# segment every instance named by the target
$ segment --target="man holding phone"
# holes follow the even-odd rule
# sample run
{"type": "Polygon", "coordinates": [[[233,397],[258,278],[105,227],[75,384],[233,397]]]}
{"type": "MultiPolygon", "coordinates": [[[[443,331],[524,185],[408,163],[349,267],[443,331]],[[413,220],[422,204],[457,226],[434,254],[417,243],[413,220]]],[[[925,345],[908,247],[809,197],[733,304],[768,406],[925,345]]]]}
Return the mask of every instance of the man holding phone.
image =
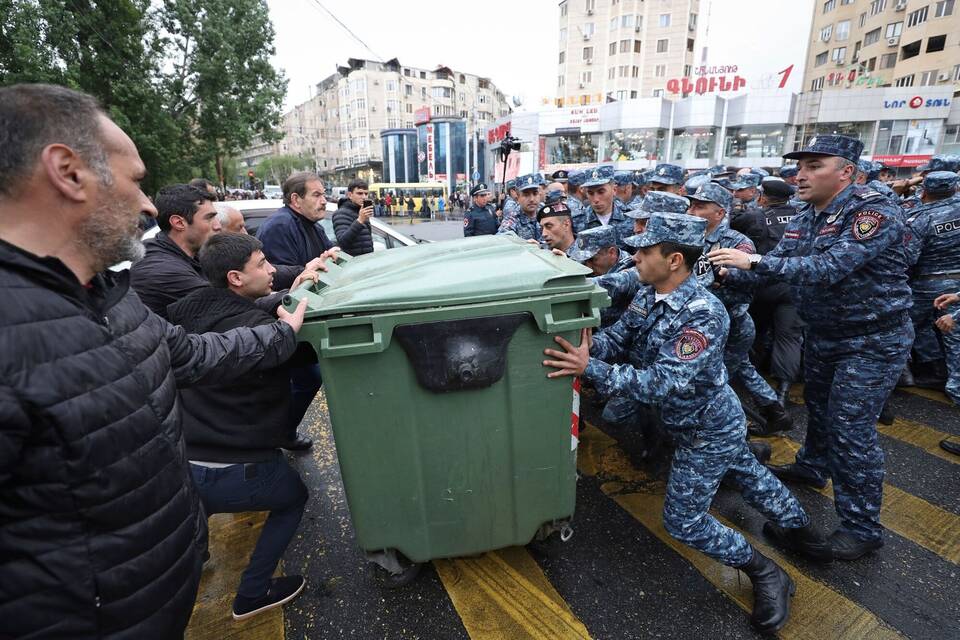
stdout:
{"type": "Polygon", "coordinates": [[[373,252],[373,245],[370,221],[374,211],[373,203],[369,197],[367,181],[359,180],[354,180],[349,183],[346,197],[340,201],[339,206],[333,217],[333,225],[338,244],[343,251],[352,256],[357,256],[373,252]]]}

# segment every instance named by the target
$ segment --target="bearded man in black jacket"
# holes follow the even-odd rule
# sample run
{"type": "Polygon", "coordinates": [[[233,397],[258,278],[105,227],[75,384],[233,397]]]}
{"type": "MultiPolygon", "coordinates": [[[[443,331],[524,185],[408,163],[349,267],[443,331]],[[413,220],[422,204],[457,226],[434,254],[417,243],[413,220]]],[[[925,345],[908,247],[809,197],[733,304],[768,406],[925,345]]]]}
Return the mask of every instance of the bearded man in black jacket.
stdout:
{"type": "MultiPolygon", "coordinates": [[[[302,343],[292,358],[272,369],[252,372],[226,384],[212,383],[183,390],[184,436],[191,472],[207,514],[250,511],[271,511],[241,581],[233,605],[233,617],[240,620],[286,603],[302,591],[305,582],[302,576],[271,578],[300,521],[308,495],[305,485],[280,451],[292,426],[298,425],[304,412],[294,415],[291,401],[290,368],[307,364],[314,354],[308,344],[302,343]]],[[[273,323],[273,317],[258,307],[255,301],[271,293],[276,270],[265,258],[260,240],[245,234],[225,233],[211,236],[199,253],[199,262],[211,286],[197,290],[168,308],[170,320],[192,333],[222,332],[239,327],[254,327],[273,323]]],[[[295,287],[306,279],[316,279],[316,272],[306,270],[294,283],[295,287]]]]}

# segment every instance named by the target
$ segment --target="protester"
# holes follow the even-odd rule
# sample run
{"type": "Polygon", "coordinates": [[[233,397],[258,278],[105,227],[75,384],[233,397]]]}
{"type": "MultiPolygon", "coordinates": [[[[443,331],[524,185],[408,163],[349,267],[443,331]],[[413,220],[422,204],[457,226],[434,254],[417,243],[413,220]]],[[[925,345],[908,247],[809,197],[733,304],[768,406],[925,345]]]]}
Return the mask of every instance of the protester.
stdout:
{"type": "Polygon", "coordinates": [[[334,246],[318,222],[326,216],[326,192],[323,182],[315,173],[299,172],[290,176],[282,185],[284,206],[268,218],[258,229],[257,236],[264,246],[263,252],[273,264],[304,265],[330,251],[334,246]]]}
{"type": "Polygon", "coordinates": [[[373,213],[373,206],[363,206],[369,195],[368,184],[361,180],[353,180],[347,186],[347,196],[333,216],[333,225],[338,244],[343,251],[352,256],[357,256],[374,252],[371,227],[369,220],[373,213]]]}

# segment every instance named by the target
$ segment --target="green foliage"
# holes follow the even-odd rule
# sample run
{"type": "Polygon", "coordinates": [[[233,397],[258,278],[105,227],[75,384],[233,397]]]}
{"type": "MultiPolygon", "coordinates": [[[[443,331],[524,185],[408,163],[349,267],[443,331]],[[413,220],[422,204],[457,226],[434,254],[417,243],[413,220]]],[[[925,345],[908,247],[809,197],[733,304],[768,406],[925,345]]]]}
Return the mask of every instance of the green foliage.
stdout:
{"type": "Polygon", "coordinates": [[[270,65],[274,35],[265,0],[6,0],[0,0],[0,85],[21,82],[52,82],[84,90],[96,96],[111,116],[134,140],[150,172],[145,187],[149,193],[161,185],[202,175],[215,180],[232,178],[223,168],[223,159],[239,153],[256,134],[273,141],[286,86],[285,78],[270,65]]]}
{"type": "Polygon", "coordinates": [[[315,167],[312,159],[305,159],[295,155],[276,155],[265,158],[258,163],[254,169],[256,177],[266,183],[273,184],[282,184],[285,179],[295,172],[302,171],[313,171],[315,167]]]}

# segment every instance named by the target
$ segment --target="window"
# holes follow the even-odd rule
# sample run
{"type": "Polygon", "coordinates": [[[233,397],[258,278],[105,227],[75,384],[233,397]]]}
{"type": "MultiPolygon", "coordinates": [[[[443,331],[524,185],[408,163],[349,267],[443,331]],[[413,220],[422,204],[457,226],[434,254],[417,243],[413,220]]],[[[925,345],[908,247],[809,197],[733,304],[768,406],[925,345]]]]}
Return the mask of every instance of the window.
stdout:
{"type": "Polygon", "coordinates": [[[919,55],[921,47],[921,40],[918,40],[903,47],[901,51],[901,60],[906,60],[919,55]]]}
{"type": "Polygon", "coordinates": [[[886,25],[885,36],[887,38],[899,37],[901,35],[903,27],[903,21],[899,22],[893,23],[886,25]]]}
{"type": "Polygon", "coordinates": [[[591,22],[585,24],[582,31],[585,36],[592,36],[595,32],[595,24],[591,22]]]}
{"type": "MultiPolygon", "coordinates": [[[[872,56],[866,63],[864,67],[865,71],[870,72],[875,71],[877,58],[872,56]]],[[[894,63],[896,58],[896,54],[892,54],[894,57],[894,63]]]]}
{"type": "Polygon", "coordinates": [[[406,113],[413,113],[413,106],[410,102],[405,104],[405,109],[406,113]]]}
{"type": "Polygon", "coordinates": [[[693,38],[688,38],[687,41],[687,47],[686,47],[688,52],[692,52],[694,51],[695,41],[693,38]]]}
{"type": "Polygon", "coordinates": [[[392,80],[388,80],[386,83],[386,90],[389,92],[395,92],[396,90],[396,82],[392,80]]]}
{"type": "Polygon", "coordinates": [[[608,79],[612,80],[615,79],[616,68],[612,66],[608,68],[608,79]]]}
{"type": "MultiPolygon", "coordinates": [[[[561,41],[565,41],[567,36],[567,29],[565,28],[561,28],[559,34],[559,38],[561,41]]],[[[462,74],[461,77],[462,79],[462,74]]]]}
{"type": "Polygon", "coordinates": [[[864,46],[868,46],[880,40],[881,28],[877,28],[865,34],[864,41],[864,46]]]}
{"type": "Polygon", "coordinates": [[[688,77],[691,76],[692,72],[692,66],[688,64],[689,65],[684,65],[683,75],[688,77]]]}
{"type": "Polygon", "coordinates": [[[938,36],[933,36],[928,39],[926,51],[927,53],[943,51],[945,47],[945,43],[946,35],[940,35],[938,36]]]}
{"type": "Polygon", "coordinates": [[[452,90],[448,87],[432,87],[432,97],[436,99],[444,98],[448,99],[452,97],[452,90]]]}
{"type": "Polygon", "coordinates": [[[858,23],[860,28],[863,28],[866,21],[867,16],[866,12],[860,14],[858,23]]]}
{"type": "Polygon", "coordinates": [[[633,66],[632,67],[632,71],[631,75],[634,79],[635,78],[639,77],[639,66],[635,65],[633,66]]]}
{"type": "Polygon", "coordinates": [[[853,54],[851,60],[853,62],[858,61],[862,43],[859,41],[855,43],[853,54]]]}
{"type": "Polygon", "coordinates": [[[634,16],[635,15],[631,14],[621,16],[620,22],[620,26],[625,28],[634,27],[634,16]]]}
{"type": "Polygon", "coordinates": [[[367,118],[364,116],[360,116],[356,121],[356,122],[355,126],[359,128],[365,128],[368,126],[367,123],[367,118]]]}
{"type": "Polygon", "coordinates": [[[619,44],[619,53],[629,53],[631,46],[631,40],[621,40],[619,44]]]}
{"type": "Polygon", "coordinates": [[[560,5],[560,13],[561,17],[563,17],[567,16],[567,6],[566,2],[565,2],[560,5]]]}
{"type": "Polygon", "coordinates": [[[618,67],[618,77],[623,78],[627,77],[629,73],[629,66],[627,65],[622,65],[618,67]]]}
{"type": "Polygon", "coordinates": [[[662,97],[663,95],[664,90],[662,89],[654,89],[652,92],[652,97],[662,97]]]}
{"type": "Polygon", "coordinates": [[[634,40],[633,45],[633,52],[636,53],[640,53],[641,51],[641,41],[639,40],[634,40]]]}
{"type": "Polygon", "coordinates": [[[636,90],[632,90],[631,92],[630,90],[630,97],[631,99],[635,99],[638,97],[638,93],[636,90]]]}
{"type": "Polygon", "coordinates": [[[870,16],[876,15],[884,11],[886,4],[886,0],[873,0],[870,4],[870,16]]]}
{"type": "Polygon", "coordinates": [[[836,0],[827,0],[823,5],[823,13],[825,14],[835,9],[836,7],[836,0]]]}
{"type": "Polygon", "coordinates": [[[657,42],[657,46],[656,53],[664,53],[668,51],[668,45],[669,39],[659,39],[657,42]]]}
{"type": "Polygon", "coordinates": [[[618,100],[622,100],[627,98],[627,93],[629,93],[625,90],[618,90],[616,96],[618,100]]]}
{"type": "Polygon", "coordinates": [[[911,12],[907,17],[907,26],[912,27],[916,26],[926,21],[928,16],[928,7],[926,6],[918,10],[911,12]]]}
{"type": "Polygon", "coordinates": [[[420,79],[426,79],[426,72],[424,71],[420,71],[419,74],[420,79]]]}
{"type": "Polygon", "coordinates": [[[696,28],[697,24],[697,14],[695,13],[691,13],[689,17],[689,23],[691,28],[696,28]]]}
{"type": "Polygon", "coordinates": [[[619,20],[616,16],[610,20],[610,22],[609,29],[612,31],[617,29],[618,28],[619,20]]]}
{"type": "Polygon", "coordinates": [[[582,58],[584,61],[588,60],[592,60],[593,56],[593,47],[591,46],[589,47],[584,47],[582,51],[582,58]]]}
{"type": "Polygon", "coordinates": [[[831,24],[821,29],[820,34],[819,40],[823,42],[829,41],[832,35],[833,25],[831,24]]]}
{"type": "Polygon", "coordinates": [[[955,82],[960,81],[960,64],[956,64],[953,69],[952,80],[955,82]]]}
{"type": "Polygon", "coordinates": [[[659,27],[670,27],[670,14],[659,14],[659,27]]]}
{"type": "Polygon", "coordinates": [[[636,18],[635,29],[638,31],[642,28],[643,24],[643,16],[641,15],[637,15],[636,18]]]}
{"type": "Polygon", "coordinates": [[[837,63],[843,63],[846,55],[846,47],[834,48],[831,56],[831,60],[837,63]]]}
{"type": "Polygon", "coordinates": [[[894,86],[899,87],[912,87],[914,84],[914,75],[910,74],[912,75],[902,77],[895,80],[894,86]]]}
{"type": "Polygon", "coordinates": [[[850,21],[848,20],[837,22],[836,27],[836,32],[835,36],[837,41],[844,41],[848,40],[849,36],[850,28],[850,21]]]}
{"type": "Polygon", "coordinates": [[[954,0],[942,0],[935,3],[935,18],[938,18],[952,15],[954,7],[954,0]]]}
{"type": "Polygon", "coordinates": [[[887,69],[892,68],[896,65],[897,57],[897,53],[892,53],[890,54],[884,54],[880,56],[880,69],[887,69]]]}
{"type": "Polygon", "coordinates": [[[655,77],[666,77],[666,65],[661,64],[655,66],[655,77]]]}
{"type": "Polygon", "coordinates": [[[592,13],[595,9],[595,0],[585,0],[585,8],[588,13],[592,13]]]}
{"type": "Polygon", "coordinates": [[[824,51],[815,57],[814,66],[820,66],[826,63],[828,56],[828,52],[824,51]]]}
{"type": "Polygon", "coordinates": [[[824,77],[819,78],[815,79],[811,82],[811,91],[818,91],[822,90],[824,82],[824,77]]]}
{"type": "Polygon", "coordinates": [[[592,82],[592,71],[582,71],[581,74],[581,82],[585,84],[592,82]]]}
{"type": "Polygon", "coordinates": [[[930,70],[930,71],[921,72],[921,76],[919,84],[921,86],[926,86],[935,85],[937,80],[937,75],[939,70],[930,70]]]}
{"type": "Polygon", "coordinates": [[[421,87],[421,98],[425,99],[427,96],[427,91],[426,87],[421,87]]]}
{"type": "Polygon", "coordinates": [[[841,0],[841,5],[846,5],[853,4],[855,0],[841,0]]]}
{"type": "Polygon", "coordinates": [[[609,45],[608,51],[608,55],[615,55],[617,51],[617,43],[612,41],[609,45]]]}

